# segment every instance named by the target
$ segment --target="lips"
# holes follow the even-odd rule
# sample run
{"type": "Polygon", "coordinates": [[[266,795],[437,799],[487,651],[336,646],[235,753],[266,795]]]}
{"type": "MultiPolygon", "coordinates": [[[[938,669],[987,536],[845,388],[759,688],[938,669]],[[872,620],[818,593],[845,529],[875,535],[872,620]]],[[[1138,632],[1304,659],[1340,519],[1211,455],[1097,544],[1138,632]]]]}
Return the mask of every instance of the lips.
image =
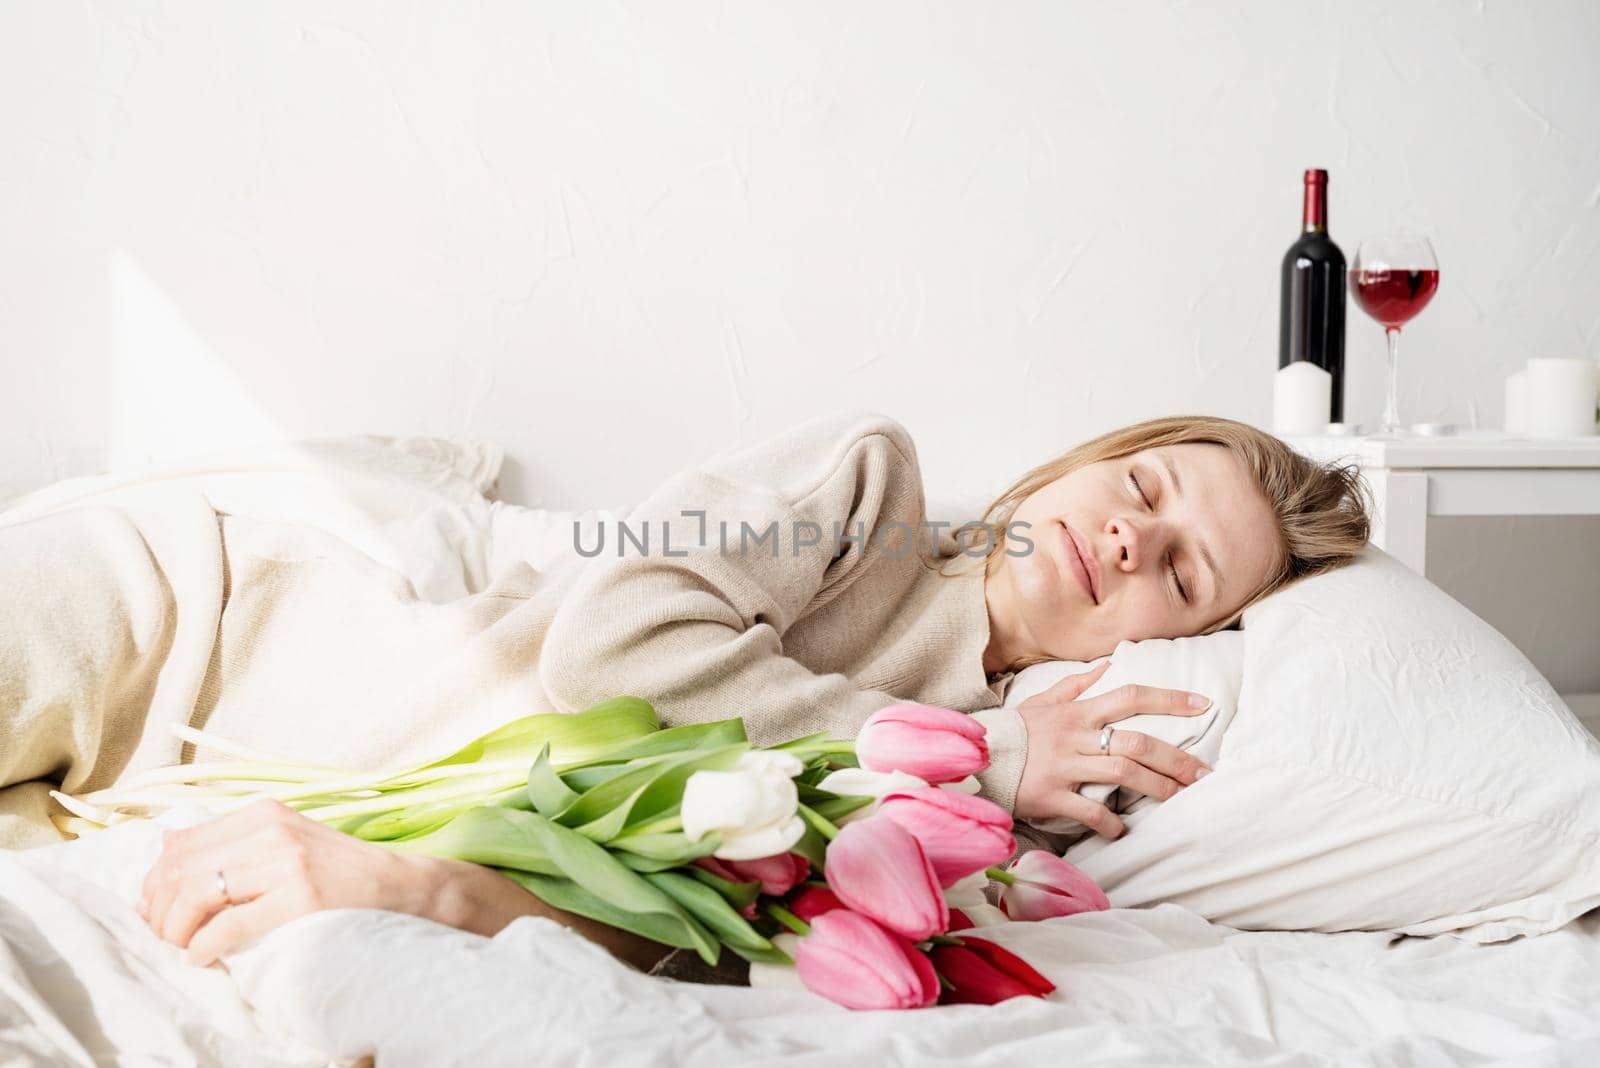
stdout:
{"type": "Polygon", "coordinates": [[[1079,534],[1066,523],[1062,522],[1064,549],[1064,556],[1069,568],[1096,605],[1100,602],[1098,566],[1089,547],[1079,534]]]}

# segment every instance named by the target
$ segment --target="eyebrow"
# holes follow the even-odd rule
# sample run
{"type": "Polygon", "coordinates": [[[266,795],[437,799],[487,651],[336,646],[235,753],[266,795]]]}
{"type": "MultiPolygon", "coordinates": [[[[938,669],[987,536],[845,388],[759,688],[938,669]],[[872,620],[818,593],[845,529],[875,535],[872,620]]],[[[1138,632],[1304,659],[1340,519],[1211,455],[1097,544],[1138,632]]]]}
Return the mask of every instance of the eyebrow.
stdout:
{"type": "MultiPolygon", "coordinates": [[[[1208,545],[1197,541],[1199,553],[1211,573],[1213,580],[1213,600],[1219,600],[1224,581],[1221,571],[1208,545]]],[[[1160,459],[1172,484],[1175,496],[1182,496],[1182,487],[1177,468],[1169,454],[1162,454],[1160,459]]]]}

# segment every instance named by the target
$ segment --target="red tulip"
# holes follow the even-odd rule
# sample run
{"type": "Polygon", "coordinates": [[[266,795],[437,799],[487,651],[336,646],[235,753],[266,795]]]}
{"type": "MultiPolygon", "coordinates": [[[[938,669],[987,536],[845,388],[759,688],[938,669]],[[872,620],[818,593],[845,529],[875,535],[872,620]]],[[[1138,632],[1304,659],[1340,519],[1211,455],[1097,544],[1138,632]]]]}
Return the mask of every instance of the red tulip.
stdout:
{"type": "Polygon", "coordinates": [[[733,861],[716,859],[710,856],[697,858],[693,863],[715,875],[733,882],[760,882],[762,894],[777,897],[787,893],[809,875],[810,865],[806,859],[793,853],[781,853],[757,859],[733,861]]]}
{"type": "Polygon", "coordinates": [[[896,934],[916,942],[946,930],[947,908],[934,868],[914,836],[893,820],[876,815],[843,827],[827,848],[825,862],[828,885],[846,906],[869,917],[896,934]]]}
{"type": "Polygon", "coordinates": [[[838,909],[815,916],[809,933],[800,939],[795,953],[796,971],[807,989],[850,1009],[903,1009],[930,1006],[937,1000],[940,988],[932,963],[908,941],[886,930],[868,917],[848,909],[838,909]]]}
{"type": "Polygon", "coordinates": [[[929,952],[937,972],[954,988],[940,991],[940,1003],[994,1004],[1017,996],[1043,997],[1056,989],[1054,984],[1009,950],[985,939],[962,936],[960,946],[937,945],[929,952]]]}
{"type": "Polygon", "coordinates": [[[830,911],[847,907],[832,890],[825,887],[807,885],[786,904],[787,909],[796,916],[809,923],[817,916],[830,911]]]}
{"type": "Polygon", "coordinates": [[[1101,888],[1086,874],[1062,858],[1046,850],[1030,850],[1017,859],[1008,870],[1016,881],[1001,890],[1000,908],[1011,920],[1040,920],[1084,912],[1107,910],[1112,906],[1101,888]]]}
{"type": "Polygon", "coordinates": [[[916,837],[932,864],[942,887],[950,887],[962,878],[1007,860],[1016,849],[1012,817],[1003,807],[983,798],[934,786],[889,793],[880,801],[878,817],[892,819],[916,837]]]}
{"type": "Polygon", "coordinates": [[[902,771],[932,783],[954,782],[988,768],[989,757],[984,726],[968,715],[954,710],[921,704],[900,704],[881,709],[867,720],[858,732],[856,754],[861,767],[878,772],[902,771]]]}

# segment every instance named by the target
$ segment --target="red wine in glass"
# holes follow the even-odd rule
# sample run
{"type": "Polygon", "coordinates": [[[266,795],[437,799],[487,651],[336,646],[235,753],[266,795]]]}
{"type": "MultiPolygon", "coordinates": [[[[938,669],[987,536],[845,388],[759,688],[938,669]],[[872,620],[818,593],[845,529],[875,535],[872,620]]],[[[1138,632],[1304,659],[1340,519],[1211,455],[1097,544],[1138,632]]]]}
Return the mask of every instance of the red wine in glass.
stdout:
{"type": "Polygon", "coordinates": [[[1438,288],[1439,274],[1438,269],[1369,269],[1354,272],[1353,287],[1358,304],[1371,317],[1387,329],[1398,329],[1406,324],[1427,305],[1438,288]]]}
{"type": "Polygon", "coordinates": [[[1358,305],[1385,329],[1388,352],[1388,389],[1382,424],[1382,434],[1393,437],[1405,434],[1398,416],[1398,342],[1401,329],[1430,302],[1439,285],[1438,261],[1430,243],[1420,235],[1405,233],[1390,233],[1367,239],[1361,243],[1349,274],[1350,289],[1358,305]]]}

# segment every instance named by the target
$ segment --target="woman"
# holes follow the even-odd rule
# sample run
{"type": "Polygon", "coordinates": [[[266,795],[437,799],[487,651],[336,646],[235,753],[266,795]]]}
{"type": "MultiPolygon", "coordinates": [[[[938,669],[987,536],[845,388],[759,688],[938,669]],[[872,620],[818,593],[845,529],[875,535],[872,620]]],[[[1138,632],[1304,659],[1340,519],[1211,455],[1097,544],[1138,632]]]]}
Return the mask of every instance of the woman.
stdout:
{"type": "MultiPolygon", "coordinates": [[[[1207,771],[1196,759],[1147,735],[1118,730],[1107,754],[1098,745],[1100,727],[1137,713],[1195,714],[1209,704],[1207,696],[1135,687],[1076,701],[1105,667],[1067,679],[1014,710],[1000,707],[1006,685],[1022,666],[1053,659],[1089,661],[1109,654],[1121,640],[1197,635],[1230,625],[1255,600],[1293,579],[1348,563],[1367,540],[1368,523],[1354,472],[1319,467],[1259,430],[1221,418],[1171,418],[1142,423],[1092,440],[1024,474],[989,507],[984,522],[955,531],[929,525],[915,447],[905,428],[885,416],[856,413],[819,418],[675,476],[630,514],[618,542],[577,545],[573,560],[548,577],[540,596],[556,606],[542,634],[537,670],[549,706],[570,712],[623,692],[647,697],[667,724],[742,715],[755,745],[824,729],[844,737],[886,704],[915,701],[970,711],[987,727],[992,760],[982,791],[1023,820],[1066,815],[1109,837],[1123,829],[1115,814],[1075,792],[1084,782],[1108,782],[1165,800],[1207,771]]],[[[203,963],[305,912],[330,907],[376,907],[408,912],[488,935],[530,912],[559,919],[641,968],[665,956],[665,948],[546,906],[506,878],[476,865],[397,855],[323,827],[277,803],[263,803],[167,837],[164,852],[145,882],[144,914],[159,933],[203,963]]]]}

